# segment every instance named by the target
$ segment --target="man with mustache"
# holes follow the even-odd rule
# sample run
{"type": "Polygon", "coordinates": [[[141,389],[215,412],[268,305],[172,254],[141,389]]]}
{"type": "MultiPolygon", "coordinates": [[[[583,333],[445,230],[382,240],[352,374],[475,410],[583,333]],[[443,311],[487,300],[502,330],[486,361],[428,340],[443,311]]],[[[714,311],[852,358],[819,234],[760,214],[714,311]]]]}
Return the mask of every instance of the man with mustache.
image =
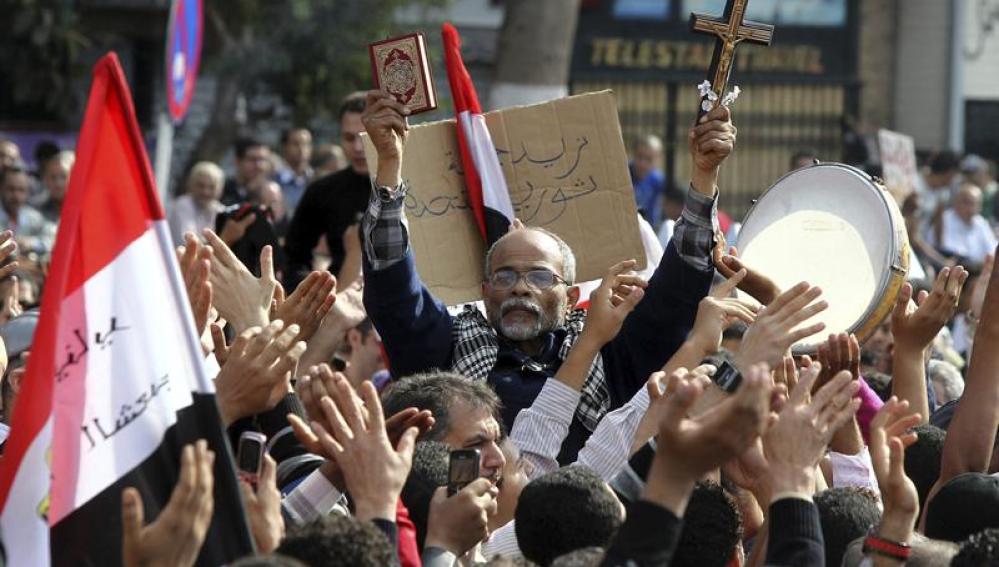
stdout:
{"type": "MultiPolygon", "coordinates": [[[[503,404],[502,417],[508,429],[519,411],[531,405],[547,379],[555,374],[581,332],[586,312],[573,309],[580,295],[575,283],[575,254],[562,239],[547,230],[516,226],[487,251],[482,293],[487,316],[470,309],[453,318],[423,284],[415,268],[403,207],[407,188],[401,177],[403,142],[408,130],[405,108],[382,91],[370,91],[362,119],[379,158],[374,187],[364,221],[364,305],[381,336],[395,378],[436,368],[453,370],[472,380],[485,380],[493,386],[503,404]]],[[[717,224],[717,180],[720,163],[733,151],[736,135],[727,107],[716,108],[690,131],[689,143],[694,168],[686,205],[658,269],[648,283],[644,298],[626,320],[618,336],[602,348],[585,381],[570,431],[559,455],[560,463],[571,463],[603,415],[627,402],[681,345],[694,321],[699,300],[707,294],[714,272],[710,256],[717,224]]],[[[639,277],[622,275],[620,281],[627,286],[646,286],[639,277]]]]}

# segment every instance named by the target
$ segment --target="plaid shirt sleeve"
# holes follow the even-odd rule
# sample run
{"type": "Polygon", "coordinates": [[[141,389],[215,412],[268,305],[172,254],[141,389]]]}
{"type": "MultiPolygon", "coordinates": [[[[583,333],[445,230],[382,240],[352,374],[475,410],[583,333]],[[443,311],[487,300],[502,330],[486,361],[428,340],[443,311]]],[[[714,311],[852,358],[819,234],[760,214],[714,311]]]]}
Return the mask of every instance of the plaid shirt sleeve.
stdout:
{"type": "Polygon", "coordinates": [[[403,181],[397,188],[392,188],[373,185],[368,207],[363,220],[364,240],[364,250],[372,269],[376,271],[386,269],[401,260],[409,250],[408,226],[404,212],[404,204],[408,188],[403,181]]]}
{"type": "Polygon", "coordinates": [[[702,271],[712,270],[711,251],[715,241],[715,235],[718,229],[717,212],[717,191],[714,196],[708,197],[698,192],[691,186],[688,190],[684,209],[674,228],[673,243],[680,257],[689,265],[702,271]]]}

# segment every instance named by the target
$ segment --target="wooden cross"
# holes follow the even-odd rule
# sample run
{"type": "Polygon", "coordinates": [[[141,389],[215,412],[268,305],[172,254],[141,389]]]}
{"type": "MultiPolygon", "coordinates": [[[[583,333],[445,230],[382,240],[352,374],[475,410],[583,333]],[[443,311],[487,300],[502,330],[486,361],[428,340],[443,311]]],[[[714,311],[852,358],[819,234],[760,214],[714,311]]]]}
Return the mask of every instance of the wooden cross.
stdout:
{"type": "MultiPolygon", "coordinates": [[[[728,0],[722,18],[716,18],[702,14],[691,13],[690,24],[692,31],[716,36],[716,43],[708,75],[713,91],[719,96],[712,106],[717,106],[725,95],[737,44],[744,41],[765,45],[769,45],[772,39],[774,26],[745,20],[744,17],[749,0],[728,0]]],[[[706,113],[701,103],[698,117],[706,113]]]]}

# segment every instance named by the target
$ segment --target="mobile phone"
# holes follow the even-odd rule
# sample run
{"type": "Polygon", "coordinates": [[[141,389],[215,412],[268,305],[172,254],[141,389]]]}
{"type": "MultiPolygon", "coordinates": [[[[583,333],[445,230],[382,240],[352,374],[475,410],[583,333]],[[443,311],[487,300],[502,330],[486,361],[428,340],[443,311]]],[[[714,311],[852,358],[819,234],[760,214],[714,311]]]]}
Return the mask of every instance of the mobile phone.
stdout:
{"type": "Polygon", "coordinates": [[[255,488],[260,474],[267,438],[263,433],[247,431],[241,434],[237,452],[237,473],[240,479],[244,480],[255,488]]]}
{"type": "Polygon", "coordinates": [[[470,483],[479,478],[480,452],[478,449],[460,449],[451,451],[449,461],[448,490],[448,496],[454,495],[470,483]]]}

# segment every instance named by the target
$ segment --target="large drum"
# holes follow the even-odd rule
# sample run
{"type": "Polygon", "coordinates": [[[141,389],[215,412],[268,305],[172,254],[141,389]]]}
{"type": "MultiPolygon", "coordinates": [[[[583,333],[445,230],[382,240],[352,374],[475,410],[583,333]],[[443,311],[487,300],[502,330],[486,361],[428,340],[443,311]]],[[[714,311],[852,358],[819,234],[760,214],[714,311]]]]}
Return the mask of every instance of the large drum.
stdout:
{"type": "Polygon", "coordinates": [[[806,167],[786,174],[761,196],[747,214],[737,240],[740,256],[746,264],[767,275],[783,290],[803,281],[820,286],[830,307],[802,325],[823,321],[826,325],[825,331],[794,344],[794,354],[812,354],[830,333],[854,333],[862,343],[892,310],[907,274],[909,262],[909,246],[904,221],[894,199],[880,182],[860,170],[843,164],[825,163],[806,167]]]}

